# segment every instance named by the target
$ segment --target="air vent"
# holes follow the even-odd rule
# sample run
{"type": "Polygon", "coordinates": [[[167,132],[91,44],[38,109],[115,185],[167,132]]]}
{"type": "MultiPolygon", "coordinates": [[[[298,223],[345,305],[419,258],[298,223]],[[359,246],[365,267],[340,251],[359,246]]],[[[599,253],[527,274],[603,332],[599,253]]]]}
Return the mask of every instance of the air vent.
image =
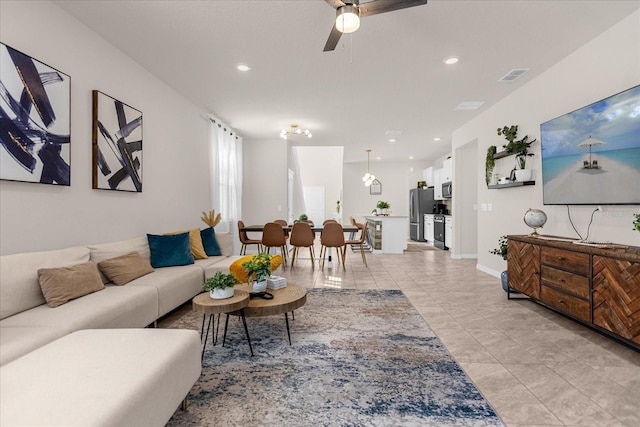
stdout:
{"type": "Polygon", "coordinates": [[[509,82],[513,81],[517,79],[523,75],[528,71],[529,71],[529,68],[517,68],[510,71],[505,75],[498,80],[498,81],[505,82],[509,82]]]}
{"type": "Polygon", "coordinates": [[[461,103],[454,109],[457,110],[475,110],[481,107],[485,102],[483,101],[466,101],[461,103]]]}

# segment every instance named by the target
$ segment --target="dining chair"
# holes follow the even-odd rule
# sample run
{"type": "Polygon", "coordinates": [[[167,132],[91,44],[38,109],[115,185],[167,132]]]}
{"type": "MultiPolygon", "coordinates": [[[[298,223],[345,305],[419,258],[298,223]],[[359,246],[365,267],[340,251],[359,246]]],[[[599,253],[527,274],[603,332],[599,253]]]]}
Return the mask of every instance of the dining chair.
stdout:
{"type": "Polygon", "coordinates": [[[324,268],[324,264],[327,251],[328,248],[336,248],[338,255],[338,259],[342,259],[343,270],[346,271],[345,262],[346,251],[343,227],[338,222],[328,222],[323,228],[320,235],[321,245],[322,268],[324,268]]]}
{"type": "MultiPolygon", "coordinates": [[[[277,219],[273,221],[273,222],[282,226],[282,227],[286,227],[288,226],[288,222],[286,220],[282,219],[277,219]]],[[[290,238],[290,233],[288,230],[284,230],[285,236],[287,243],[286,245],[287,253],[289,252],[288,243],[288,242],[290,238]]]]}
{"type": "Polygon", "coordinates": [[[360,237],[356,240],[351,239],[346,241],[345,244],[355,246],[357,245],[362,257],[364,265],[368,268],[365,254],[364,245],[366,239],[367,229],[367,224],[365,221],[362,228],[360,237]]]}
{"type": "Polygon", "coordinates": [[[247,234],[247,232],[242,230],[245,226],[244,222],[240,219],[237,224],[238,224],[239,235],[239,239],[242,245],[240,252],[240,255],[246,255],[246,247],[249,245],[257,245],[258,249],[258,252],[262,252],[262,241],[255,239],[250,239],[247,234]]]}
{"type": "Polygon", "coordinates": [[[323,222],[323,226],[330,222],[338,223],[337,222],[335,219],[328,219],[324,221],[323,222]]]}
{"type": "Polygon", "coordinates": [[[293,268],[296,256],[298,253],[300,247],[308,247],[309,249],[313,270],[315,265],[314,258],[315,257],[314,250],[315,234],[308,223],[304,222],[298,222],[293,225],[290,237],[290,243],[293,248],[291,267],[293,268]]]}
{"type": "MultiPolygon", "coordinates": [[[[358,230],[362,230],[364,224],[356,222],[355,218],[351,216],[350,217],[350,222],[352,226],[357,228],[358,230]]],[[[352,240],[355,238],[355,231],[352,231],[350,234],[349,239],[352,240]]]]}
{"type": "Polygon", "coordinates": [[[270,252],[270,248],[275,247],[279,247],[281,250],[281,254],[283,258],[283,268],[286,268],[287,258],[286,244],[286,240],[283,228],[281,225],[274,222],[271,222],[264,225],[263,229],[262,238],[262,245],[266,250],[268,254],[270,252]]]}

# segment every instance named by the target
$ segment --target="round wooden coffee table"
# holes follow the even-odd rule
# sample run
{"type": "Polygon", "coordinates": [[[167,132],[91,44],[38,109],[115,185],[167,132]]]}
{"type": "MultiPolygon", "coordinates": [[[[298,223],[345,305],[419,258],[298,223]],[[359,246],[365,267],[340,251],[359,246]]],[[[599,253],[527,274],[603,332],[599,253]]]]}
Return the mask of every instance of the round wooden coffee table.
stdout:
{"type": "MultiPolygon", "coordinates": [[[[303,287],[289,283],[285,288],[275,290],[267,289],[267,292],[273,295],[273,299],[265,299],[258,297],[250,298],[248,305],[243,309],[245,317],[260,317],[285,314],[285,319],[290,346],[291,342],[288,313],[303,306],[306,302],[307,290],[303,287]]],[[[250,289],[248,284],[236,285],[235,289],[249,292],[250,289]]],[[[229,312],[227,314],[236,315],[242,315],[241,311],[229,312]]]]}
{"type": "Polygon", "coordinates": [[[245,316],[245,309],[249,303],[249,292],[235,287],[234,294],[231,298],[223,299],[212,299],[208,292],[200,294],[193,298],[192,303],[194,311],[203,313],[203,320],[201,330],[201,340],[203,335],[206,316],[209,314],[209,320],[203,342],[202,358],[203,358],[212,321],[215,323],[215,314],[218,314],[218,321],[216,330],[212,337],[213,345],[216,345],[221,314],[227,314],[224,333],[223,346],[226,339],[226,331],[228,323],[228,314],[232,312],[241,316],[243,323],[251,354],[253,357],[253,352],[245,316]]]}

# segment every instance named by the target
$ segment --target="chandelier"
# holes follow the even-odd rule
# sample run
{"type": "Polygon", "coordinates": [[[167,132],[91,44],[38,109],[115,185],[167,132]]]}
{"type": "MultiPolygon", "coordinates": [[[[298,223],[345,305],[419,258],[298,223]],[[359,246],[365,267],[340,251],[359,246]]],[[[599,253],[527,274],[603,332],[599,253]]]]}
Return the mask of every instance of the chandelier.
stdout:
{"type": "Polygon", "coordinates": [[[362,181],[363,181],[365,186],[367,187],[371,186],[371,185],[375,179],[375,176],[370,173],[370,161],[369,157],[370,155],[371,149],[366,149],[367,155],[367,173],[362,177],[362,181]]]}
{"type": "Polygon", "coordinates": [[[280,137],[283,139],[287,140],[290,136],[295,135],[302,135],[307,137],[308,138],[312,138],[312,136],[311,132],[307,129],[303,130],[299,128],[297,124],[292,124],[290,128],[291,129],[283,129],[280,133],[280,137]]]}

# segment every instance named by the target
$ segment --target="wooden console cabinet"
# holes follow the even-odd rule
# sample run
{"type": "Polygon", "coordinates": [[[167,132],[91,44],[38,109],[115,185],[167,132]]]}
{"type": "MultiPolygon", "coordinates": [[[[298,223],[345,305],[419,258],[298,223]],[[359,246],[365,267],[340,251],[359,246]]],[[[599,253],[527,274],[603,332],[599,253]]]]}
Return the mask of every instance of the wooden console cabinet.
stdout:
{"type": "Polygon", "coordinates": [[[509,287],[529,297],[536,302],[583,323],[588,326],[640,350],[640,247],[617,245],[607,247],[598,247],[574,244],[566,239],[558,240],[549,237],[521,236],[508,236],[508,271],[509,287]]]}

